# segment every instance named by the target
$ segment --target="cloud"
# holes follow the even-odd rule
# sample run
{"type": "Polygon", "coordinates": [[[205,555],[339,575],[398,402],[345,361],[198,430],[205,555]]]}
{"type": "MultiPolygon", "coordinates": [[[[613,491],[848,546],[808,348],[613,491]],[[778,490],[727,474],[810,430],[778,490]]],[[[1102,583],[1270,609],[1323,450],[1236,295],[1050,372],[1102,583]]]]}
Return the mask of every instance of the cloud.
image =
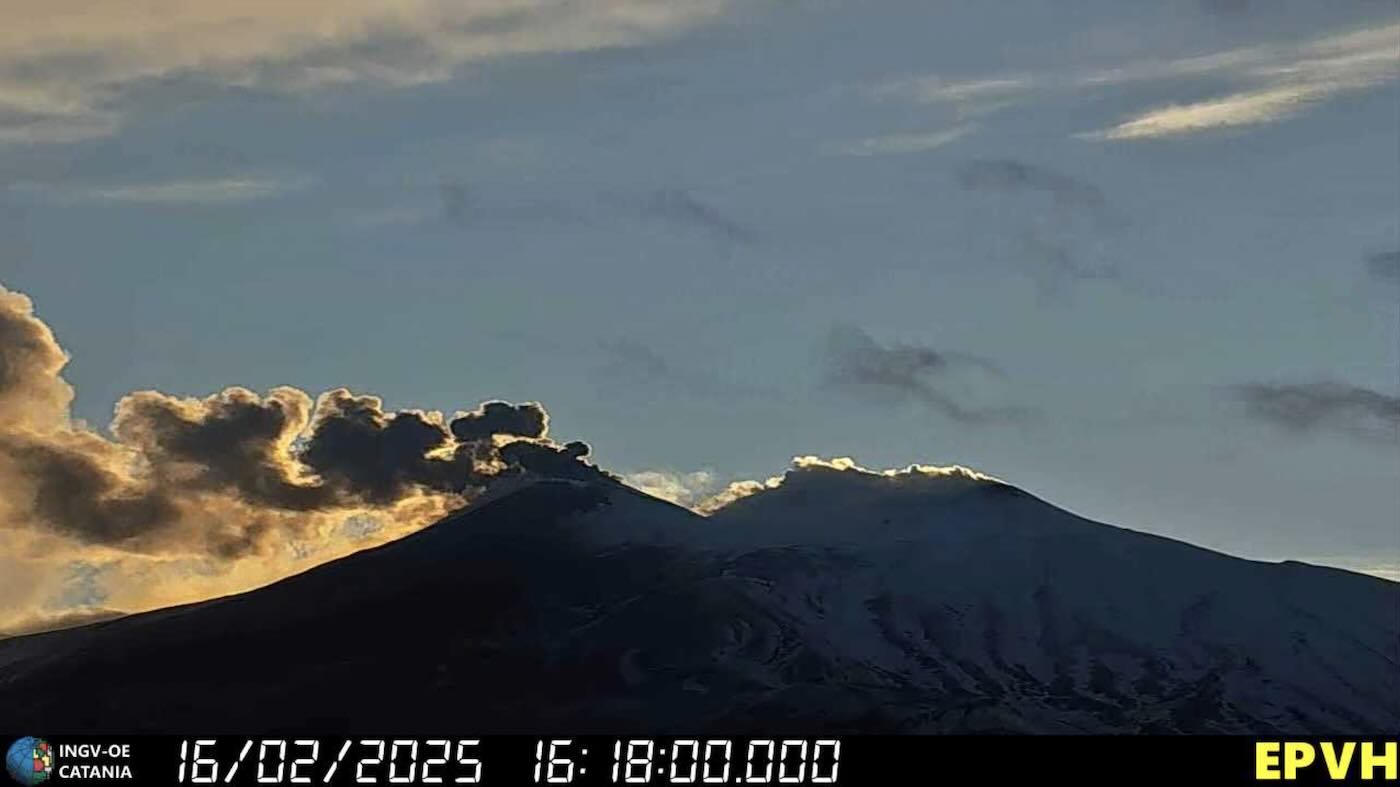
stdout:
{"type": "Polygon", "coordinates": [[[577,52],[640,44],[673,34],[716,17],[726,6],[725,0],[476,0],[468,3],[445,0],[344,0],[331,4],[301,0],[250,3],[225,0],[191,3],[158,0],[134,14],[130,8],[81,0],[56,0],[47,3],[0,3],[0,141],[34,143],[65,142],[109,134],[119,128],[129,89],[142,83],[184,77],[264,90],[305,91],[354,84],[408,86],[446,79],[463,65],[513,56],[577,52]]]}
{"type": "Polygon", "coordinates": [[[692,471],[687,473],[667,470],[645,470],[623,475],[622,480],[628,485],[653,496],[692,509],[721,490],[721,483],[714,472],[707,470],[692,471]]]}
{"type": "Polygon", "coordinates": [[[872,469],[864,467],[849,457],[823,458],[809,455],[794,458],[789,469],[781,475],[762,480],[748,480],[731,483],[721,492],[696,504],[694,509],[705,515],[742,518],[750,507],[746,501],[771,498],[784,500],[789,504],[831,511],[834,502],[862,505],[885,502],[892,491],[942,491],[988,485],[1006,485],[997,478],[960,465],[940,466],[913,464],[902,468],[872,469]]]}
{"type": "Polygon", "coordinates": [[[870,398],[898,401],[911,400],[923,403],[949,419],[966,424],[981,424],[1024,421],[1031,414],[1022,408],[1002,407],[983,408],[964,404],[942,388],[951,375],[970,370],[994,377],[1004,377],[1004,373],[994,362],[976,355],[907,344],[882,345],[857,327],[838,325],[829,334],[825,349],[826,381],[829,385],[870,398]]]}
{"type": "Polygon", "coordinates": [[[57,597],[128,610],[181,600],[178,583],[166,585],[157,599],[141,589],[171,578],[153,578],[144,572],[177,565],[193,589],[247,589],[239,582],[277,579],[275,569],[290,571],[421,527],[464,505],[499,477],[527,474],[598,478],[600,472],[583,461],[590,451],[584,443],[555,444],[546,438],[548,415],[540,404],[491,401],[448,420],[438,412],[387,410],[379,398],[336,388],[315,399],[297,388],[279,387],[261,395],[235,386],[204,398],[180,398],[154,391],[131,392],[117,403],[109,437],[71,419],[72,387],[60,376],[68,357],[26,296],[0,288],[0,555],[0,572],[56,572],[55,560],[116,567],[100,576],[104,592],[123,586],[110,597],[48,583],[22,603],[34,615],[57,597]]]}
{"type": "Polygon", "coordinates": [[[641,212],[643,217],[683,228],[696,229],[724,242],[741,245],[751,245],[758,241],[758,234],[750,227],[729,217],[713,206],[701,201],[688,191],[681,189],[667,188],[654,191],[642,201],[641,212]]]}
{"type": "Polygon", "coordinates": [[[879,100],[900,100],[920,104],[953,107],[955,117],[964,120],[990,113],[1017,101],[1044,87],[1042,79],[1023,73],[1004,76],[958,80],[935,75],[929,75],[889,80],[865,89],[866,95],[879,100]]]}
{"type": "Polygon", "coordinates": [[[596,480],[607,475],[595,467],[581,461],[591,453],[591,446],[581,441],[572,441],[562,445],[526,440],[517,440],[505,444],[499,448],[499,456],[513,472],[533,473],[544,476],[580,480],[596,480]]]}
{"type": "Polygon", "coordinates": [[[35,316],[31,300],[22,294],[11,292],[0,286],[0,429],[7,431],[17,428],[47,426],[61,421],[65,416],[73,399],[74,391],[59,375],[68,360],[49,327],[35,316]]]}
{"type": "MultiPolygon", "coordinates": [[[[5,493],[4,511],[7,524],[24,523],[87,543],[138,546],[141,538],[157,531],[170,531],[184,512],[169,492],[149,483],[129,483],[122,469],[136,457],[96,435],[82,431],[37,435],[23,431],[0,434],[0,486],[5,493]]],[[[223,552],[222,533],[212,534],[207,547],[223,552]]]]}
{"type": "Polygon", "coordinates": [[[1295,85],[1233,94],[1217,99],[1163,107],[1142,114],[1104,131],[1087,134],[1086,139],[1127,140],[1181,135],[1222,128],[1260,124],[1274,121],[1301,111],[1309,103],[1322,97],[1325,93],[1315,86],[1295,85]]]}
{"type": "Polygon", "coordinates": [[[836,147],[835,151],[840,154],[854,156],[899,155],[926,152],[943,147],[965,136],[975,128],[970,125],[962,125],[953,128],[932,132],[895,134],[872,137],[836,147]]]}
{"type": "Polygon", "coordinates": [[[1083,135],[1087,139],[1112,140],[1132,140],[1181,136],[1216,130],[1273,123],[1298,114],[1342,94],[1366,90],[1400,77],[1400,24],[1316,39],[1300,46],[1261,47],[1240,52],[1238,57],[1219,61],[1224,74],[1236,81],[1257,83],[1255,87],[1210,99],[1169,105],[1142,112],[1107,129],[1083,135]]]}
{"type": "Polygon", "coordinates": [[[1400,397],[1358,386],[1332,381],[1316,381],[1300,383],[1248,383],[1235,386],[1230,391],[1243,405],[1249,416],[1292,433],[1334,432],[1356,437],[1387,440],[1400,439],[1400,397]]]}
{"type": "Polygon", "coordinates": [[[229,491],[254,504],[296,511],[312,510],[329,504],[333,496],[327,487],[311,482],[293,458],[291,445],[310,423],[312,399],[297,388],[274,388],[265,398],[243,388],[231,388],[203,399],[181,399],[149,390],[125,396],[118,404],[111,430],[120,442],[146,459],[161,485],[209,491],[229,491]]]}
{"type": "Polygon", "coordinates": [[[1366,260],[1367,271],[1373,278],[1392,283],[1400,283],[1400,250],[1395,251],[1376,253],[1368,256],[1366,260]]]}
{"type": "Polygon", "coordinates": [[[33,192],[58,201],[67,202],[109,202],[165,205],[192,204],[220,204],[246,202],[275,197],[306,187],[310,183],[306,179],[248,175],[202,179],[189,179],[118,185],[74,185],[23,183],[10,186],[12,190],[33,192]]]}
{"type": "Polygon", "coordinates": [[[71,628],[98,623],[123,616],[121,612],[98,608],[59,613],[27,619],[15,626],[0,629],[0,638],[71,628]]]}
{"type": "MultiPolygon", "coordinates": [[[[1306,41],[1259,44],[1180,58],[1133,60],[1113,67],[948,78],[942,75],[925,75],[887,80],[865,90],[872,97],[951,107],[962,118],[986,114],[1002,107],[1057,94],[1079,94],[1138,84],[1175,83],[1190,85],[1193,99],[1145,109],[1107,128],[1079,134],[1085,140],[1114,141],[1181,137],[1210,131],[1267,124],[1285,120],[1344,94],[1369,90],[1400,77],[1400,25],[1393,23],[1315,37],[1306,41]],[[1198,100],[1200,81],[1209,79],[1227,85],[1222,95],[1198,100]]],[[[1241,2],[1214,2],[1218,9],[1243,7],[1241,2]]]]}
{"type": "Polygon", "coordinates": [[[471,412],[458,413],[451,423],[451,433],[460,441],[480,440],[497,434],[537,439],[546,437],[548,430],[548,415],[542,405],[532,402],[513,404],[502,401],[488,401],[471,412]]]}
{"type": "Polygon", "coordinates": [[[417,411],[386,412],[380,398],[339,389],[321,395],[309,436],[297,458],[322,479],[324,486],[381,506],[420,490],[460,494],[475,486],[483,486],[490,474],[478,471],[476,445],[455,443],[440,414],[417,411]]]}
{"type": "Polygon", "coordinates": [[[0,144],[25,145],[44,145],[69,144],[109,136],[118,132],[121,127],[121,119],[113,112],[88,108],[81,114],[62,114],[54,116],[35,115],[28,113],[5,112],[4,102],[0,102],[0,144]]]}
{"type": "Polygon", "coordinates": [[[1025,75],[960,81],[933,75],[884,82],[869,90],[871,95],[879,97],[897,97],[921,103],[939,103],[960,102],[991,97],[1003,97],[1024,93],[1039,84],[1037,78],[1025,75]]]}

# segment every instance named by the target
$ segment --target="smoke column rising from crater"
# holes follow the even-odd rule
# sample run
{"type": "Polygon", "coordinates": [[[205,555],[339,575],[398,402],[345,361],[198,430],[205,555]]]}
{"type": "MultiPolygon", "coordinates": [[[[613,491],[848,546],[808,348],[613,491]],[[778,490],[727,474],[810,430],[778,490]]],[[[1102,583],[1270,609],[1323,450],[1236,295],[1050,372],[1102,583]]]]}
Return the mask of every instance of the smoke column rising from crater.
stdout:
{"type": "Polygon", "coordinates": [[[499,476],[531,472],[562,475],[600,472],[583,461],[590,451],[584,443],[556,444],[548,438],[548,415],[539,403],[488,402],[448,419],[438,412],[386,409],[380,398],[338,388],[315,397],[294,387],[279,387],[262,394],[235,386],[203,398],[180,398],[154,391],[132,392],[117,402],[109,436],[71,419],[72,388],[61,375],[69,358],[26,296],[0,287],[0,548],[4,572],[30,581],[0,584],[0,627],[37,614],[54,614],[102,602],[129,610],[253,586],[306,566],[419,528],[464,505],[499,476]],[[74,565],[94,567],[84,575],[100,577],[101,592],[85,592],[76,606],[63,578],[74,565]],[[345,522],[378,523],[347,538],[345,522]],[[190,593],[182,597],[178,576],[189,580],[190,593]]]}

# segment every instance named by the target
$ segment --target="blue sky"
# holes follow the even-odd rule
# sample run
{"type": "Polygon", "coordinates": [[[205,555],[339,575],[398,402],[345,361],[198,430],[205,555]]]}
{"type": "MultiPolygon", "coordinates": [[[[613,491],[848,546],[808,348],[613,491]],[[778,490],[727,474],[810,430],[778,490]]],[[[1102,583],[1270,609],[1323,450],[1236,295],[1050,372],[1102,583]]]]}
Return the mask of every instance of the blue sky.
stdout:
{"type": "Polygon", "coordinates": [[[684,486],[774,475],[795,455],[854,456],[865,466],[966,463],[1083,515],[1248,556],[1400,572],[1400,115],[1400,9],[1394,2],[834,2],[535,1],[146,4],[148,15],[60,0],[0,9],[0,283],[28,294],[69,353],[75,415],[102,426],[121,395],[143,388],[199,396],[233,385],[374,392],[395,408],[467,409],[488,398],[543,401],[557,436],[588,440],[600,465],[625,473],[670,473],[684,486]]]}

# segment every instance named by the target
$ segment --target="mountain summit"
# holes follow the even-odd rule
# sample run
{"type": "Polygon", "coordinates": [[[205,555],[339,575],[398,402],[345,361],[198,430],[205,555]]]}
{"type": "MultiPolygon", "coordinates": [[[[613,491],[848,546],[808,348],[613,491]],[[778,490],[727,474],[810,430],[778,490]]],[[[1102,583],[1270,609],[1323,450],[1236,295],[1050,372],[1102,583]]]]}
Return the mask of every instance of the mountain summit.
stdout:
{"type": "Polygon", "coordinates": [[[1372,577],[1294,563],[1262,564],[1079,518],[1004,483],[975,474],[918,469],[887,475],[825,467],[800,469],[704,517],[604,478],[528,482],[401,540],[364,551],[247,593],[65,630],[0,641],[0,704],[14,727],[51,732],[235,732],[471,729],[481,733],[960,732],[1372,733],[1400,729],[1400,585],[1372,577]]]}

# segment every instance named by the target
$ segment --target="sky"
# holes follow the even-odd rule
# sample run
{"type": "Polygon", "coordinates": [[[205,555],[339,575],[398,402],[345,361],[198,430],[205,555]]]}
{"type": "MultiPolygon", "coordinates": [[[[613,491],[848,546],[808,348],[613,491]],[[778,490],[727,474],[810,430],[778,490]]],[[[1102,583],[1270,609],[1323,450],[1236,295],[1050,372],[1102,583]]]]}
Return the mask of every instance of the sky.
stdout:
{"type": "MultiPolygon", "coordinates": [[[[26,296],[65,354],[71,424],[110,439],[114,408],[133,390],[202,398],[241,385],[307,420],[314,404],[274,388],[376,395],[386,410],[465,411],[488,399],[543,402],[558,440],[587,440],[593,461],[670,497],[694,501],[737,480],[770,478],[797,456],[854,457],[865,467],[963,464],[991,474],[1084,516],[1257,559],[1297,559],[1400,577],[1400,11],[1395,1],[1008,2],[632,0],[382,0],[101,4],[55,0],[0,5],[0,286],[26,296]]],[[[85,562],[64,569],[70,585],[100,570],[85,562]]]]}

